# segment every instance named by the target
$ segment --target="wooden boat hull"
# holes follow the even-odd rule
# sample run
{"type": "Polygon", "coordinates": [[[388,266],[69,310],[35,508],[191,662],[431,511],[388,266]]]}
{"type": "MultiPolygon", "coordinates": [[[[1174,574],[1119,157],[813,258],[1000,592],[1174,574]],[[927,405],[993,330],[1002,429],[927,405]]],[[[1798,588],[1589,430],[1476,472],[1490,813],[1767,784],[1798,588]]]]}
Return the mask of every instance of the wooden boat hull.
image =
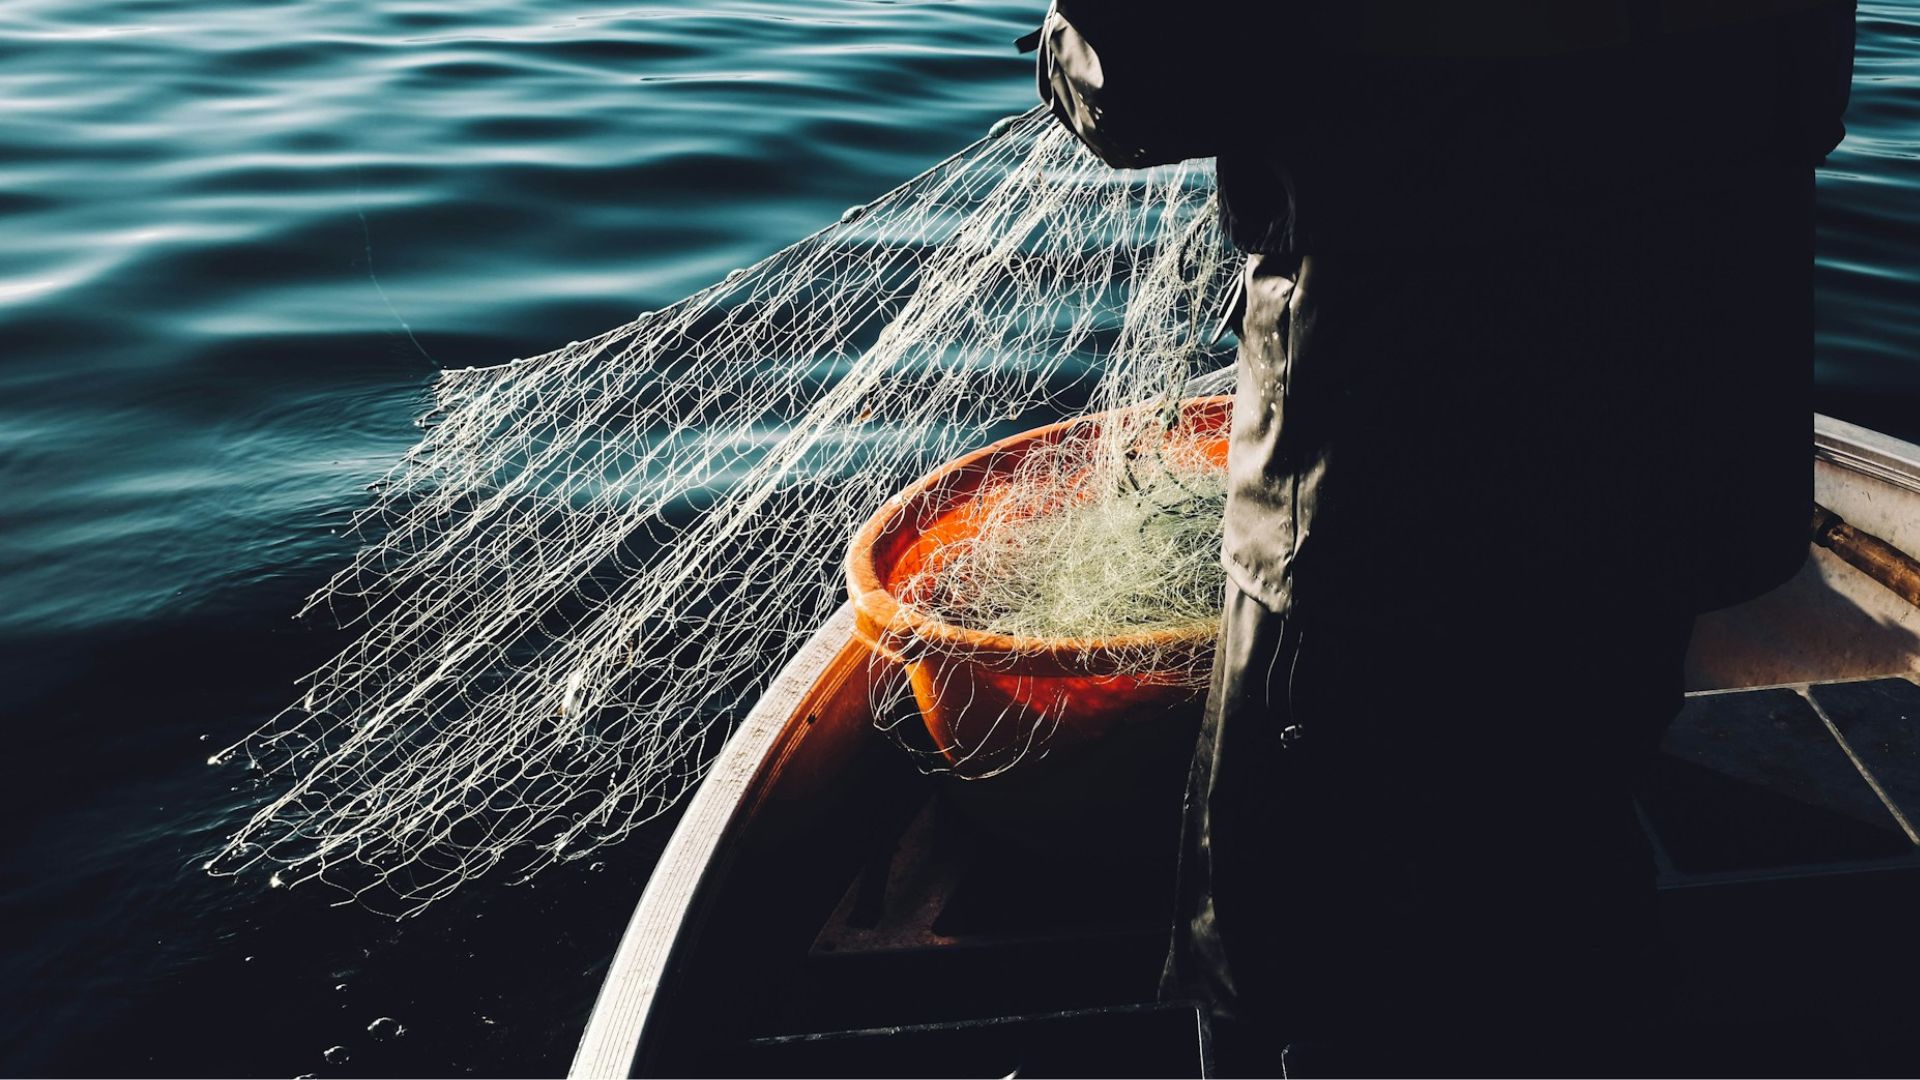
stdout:
{"type": "MultiPolygon", "coordinates": [[[[1168,747],[1113,748],[1165,759],[1161,791],[1142,793],[1138,851],[1087,853],[1085,858],[1008,842],[1008,831],[967,799],[995,801],[983,786],[965,790],[919,774],[907,756],[875,734],[873,680],[891,677],[853,639],[852,611],[841,610],[790,661],[735,733],[687,808],[625,932],[574,1061],[573,1076],[921,1072],[1032,1068],[1048,1039],[1114,1055],[1103,1062],[1111,1072],[1205,1073],[1203,1017],[1151,1006],[1171,902],[1172,835],[1183,766],[1176,731],[1168,747]]],[[[1837,1010],[1873,1031],[1920,1001],[1883,999],[1859,979],[1861,964],[1895,949],[1920,956],[1920,928],[1906,914],[1920,900],[1920,613],[1817,548],[1799,576],[1766,598],[1702,617],[1689,661],[1690,696],[1642,801],[1661,862],[1664,916],[1678,971],[1680,1009],[1693,1022],[1790,1031],[1781,1017],[1833,1016],[1837,1010]]],[[[1920,448],[1823,417],[1815,418],[1816,497],[1864,530],[1920,552],[1920,448]]],[[[999,800],[1001,813],[1019,810],[1018,784],[999,800]]],[[[1849,1071],[1830,1057],[1809,1063],[1819,1071],[1849,1071]]],[[[1085,1072],[1101,1072],[1102,1058],[1076,1057],[1085,1072]]]]}

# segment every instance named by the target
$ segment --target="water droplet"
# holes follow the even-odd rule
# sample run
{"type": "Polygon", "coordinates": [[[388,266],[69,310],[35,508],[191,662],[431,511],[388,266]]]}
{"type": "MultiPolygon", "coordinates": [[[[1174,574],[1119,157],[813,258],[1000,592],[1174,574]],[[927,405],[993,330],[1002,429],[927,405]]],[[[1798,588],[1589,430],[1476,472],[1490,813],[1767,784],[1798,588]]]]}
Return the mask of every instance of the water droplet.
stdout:
{"type": "Polygon", "coordinates": [[[198,740],[204,742],[210,740],[210,734],[204,733],[198,736],[198,740]]]}
{"type": "Polygon", "coordinates": [[[386,1040],[397,1038],[406,1034],[407,1030],[397,1019],[383,1016],[375,1019],[368,1026],[367,1031],[377,1039],[386,1040]]]}
{"type": "Polygon", "coordinates": [[[838,221],[843,224],[849,224],[858,220],[865,215],[867,207],[863,204],[857,204],[844,209],[838,221]]]}
{"type": "Polygon", "coordinates": [[[988,131],[988,138],[997,138],[1007,133],[1021,118],[1017,115],[1000,118],[992,124],[988,131]]]}
{"type": "Polygon", "coordinates": [[[270,888],[285,888],[287,883],[282,878],[279,872],[275,871],[270,877],[268,883],[270,888]]]}
{"type": "Polygon", "coordinates": [[[349,1061],[351,1056],[347,1048],[343,1046],[336,1045],[326,1050],[323,1054],[323,1059],[330,1064],[343,1064],[349,1061]]]}
{"type": "Polygon", "coordinates": [[[589,865],[588,870],[592,872],[602,872],[606,867],[605,861],[595,861],[589,865]]]}
{"type": "Polygon", "coordinates": [[[735,268],[727,273],[724,280],[729,283],[737,281],[746,275],[746,268],[735,268]]]}
{"type": "Polygon", "coordinates": [[[347,990],[349,985],[348,983],[343,982],[335,985],[334,990],[337,992],[343,992],[347,990]]]}

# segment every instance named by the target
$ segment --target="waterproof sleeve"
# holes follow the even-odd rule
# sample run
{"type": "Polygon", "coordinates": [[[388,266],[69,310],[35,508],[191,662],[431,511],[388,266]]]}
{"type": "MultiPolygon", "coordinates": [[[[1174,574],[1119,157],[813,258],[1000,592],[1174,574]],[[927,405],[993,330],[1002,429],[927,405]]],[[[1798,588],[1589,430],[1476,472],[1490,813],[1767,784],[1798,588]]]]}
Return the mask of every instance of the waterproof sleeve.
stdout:
{"type": "Polygon", "coordinates": [[[1231,110],[1227,67],[1213,43],[1225,32],[1221,0],[1189,0],[1179,5],[1162,0],[1055,0],[1039,32],[1037,72],[1038,93],[1056,117],[1105,162],[1119,168],[1140,168],[1217,154],[1225,136],[1224,118],[1231,110]]]}

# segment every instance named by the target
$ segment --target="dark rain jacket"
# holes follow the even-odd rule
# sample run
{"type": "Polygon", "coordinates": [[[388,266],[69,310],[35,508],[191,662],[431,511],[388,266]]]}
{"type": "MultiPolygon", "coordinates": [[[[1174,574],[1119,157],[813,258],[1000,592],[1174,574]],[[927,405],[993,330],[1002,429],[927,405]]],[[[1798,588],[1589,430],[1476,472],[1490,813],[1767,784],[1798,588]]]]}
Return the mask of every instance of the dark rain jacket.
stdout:
{"type": "Polygon", "coordinates": [[[1696,612],[1748,598],[1790,576],[1805,559],[1810,453],[1812,167],[1839,141],[1851,70],[1853,5],[1798,0],[1638,0],[1616,3],[1159,0],[1060,0],[1041,31],[1040,91],[1058,117],[1107,162],[1124,168],[1213,155],[1228,233],[1250,259],[1226,523],[1226,565],[1236,585],[1275,611],[1309,607],[1321,618],[1445,622],[1463,603],[1621,604],[1654,595],[1696,612]]]}
{"type": "Polygon", "coordinates": [[[1790,0],[1179,0],[1061,0],[1042,31],[1041,93],[1061,119],[1110,164],[1129,167],[1214,155],[1228,234],[1248,255],[1225,527],[1226,613],[1190,790],[1168,993],[1200,997],[1259,1037],[1337,1046],[1341,1068],[1384,1075],[1569,1068],[1565,1049],[1623,1047],[1653,1005],[1651,868],[1627,786],[1680,703],[1680,659],[1694,613],[1760,593],[1804,563],[1810,480],[1813,166],[1840,139],[1851,66],[1852,5],[1790,0]],[[1370,1066],[1355,1051],[1396,1046],[1407,1056],[1370,1066]]]}

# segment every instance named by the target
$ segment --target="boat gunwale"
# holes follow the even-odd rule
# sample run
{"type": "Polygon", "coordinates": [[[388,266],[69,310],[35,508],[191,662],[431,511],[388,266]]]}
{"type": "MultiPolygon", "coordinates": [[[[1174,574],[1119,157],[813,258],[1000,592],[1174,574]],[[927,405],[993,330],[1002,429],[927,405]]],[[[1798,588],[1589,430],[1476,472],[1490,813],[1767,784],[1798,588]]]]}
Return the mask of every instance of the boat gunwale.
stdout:
{"type": "Polygon", "coordinates": [[[1920,495],[1920,446],[1878,431],[1821,414],[1814,413],[1814,456],[1833,465],[1920,495]]]}
{"type": "Polygon", "coordinates": [[[657,1010],[660,989],[678,955],[692,943],[687,932],[695,918],[701,892],[721,873],[720,847],[751,815],[779,762],[778,748],[810,701],[835,688],[822,685],[835,668],[852,673],[845,659],[854,642],[852,605],[844,602],[787,662],[725,744],[694,793],[653,870],[612,959],[570,1066],[569,1078],[631,1077],[657,1010]]]}

